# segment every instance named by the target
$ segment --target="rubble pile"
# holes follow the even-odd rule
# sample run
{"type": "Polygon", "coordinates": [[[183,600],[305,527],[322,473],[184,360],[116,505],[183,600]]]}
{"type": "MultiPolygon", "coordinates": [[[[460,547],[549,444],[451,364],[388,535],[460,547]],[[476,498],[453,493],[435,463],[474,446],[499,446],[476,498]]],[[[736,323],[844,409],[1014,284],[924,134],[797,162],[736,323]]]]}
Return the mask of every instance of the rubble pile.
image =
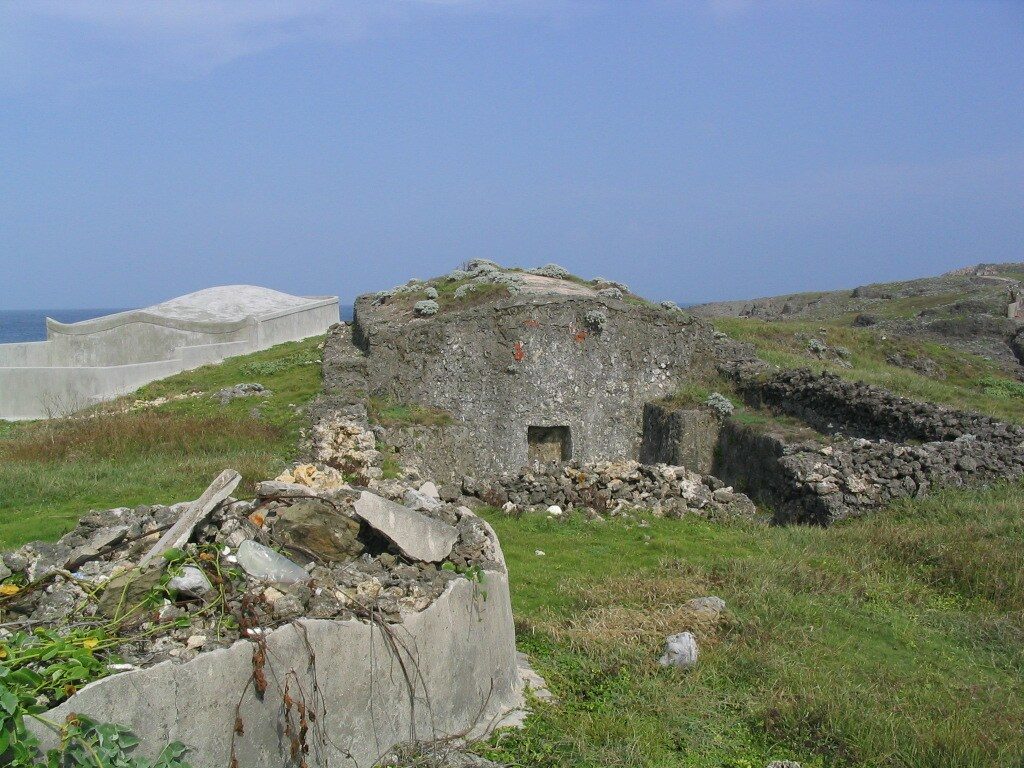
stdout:
{"type": "Polygon", "coordinates": [[[600,514],[614,514],[627,509],[643,508],[652,510],[654,514],[675,517],[692,514],[710,518],[751,517],[757,512],[749,498],[733,489],[714,476],[697,474],[682,467],[663,464],[644,464],[630,460],[583,463],[550,464],[502,474],[493,482],[483,482],[467,476],[462,483],[464,493],[511,512],[552,505],[564,508],[581,508],[600,514]]]}
{"type": "Polygon", "coordinates": [[[371,433],[350,415],[331,419],[341,427],[331,442],[321,441],[322,449],[350,473],[370,480],[371,490],[346,484],[338,468],[302,464],[275,480],[258,483],[254,499],[238,500],[229,495],[241,478],[231,470],[224,473],[198,501],[168,506],[143,506],[90,512],[72,531],[54,543],[34,542],[0,556],[0,638],[40,625],[60,629],[101,629],[109,635],[112,672],[150,666],[169,659],[188,661],[205,651],[227,647],[242,637],[252,638],[296,619],[359,619],[394,624],[432,604],[455,579],[479,580],[481,572],[503,569],[491,529],[466,507],[440,501],[433,485],[374,479],[380,473],[371,433]]]}

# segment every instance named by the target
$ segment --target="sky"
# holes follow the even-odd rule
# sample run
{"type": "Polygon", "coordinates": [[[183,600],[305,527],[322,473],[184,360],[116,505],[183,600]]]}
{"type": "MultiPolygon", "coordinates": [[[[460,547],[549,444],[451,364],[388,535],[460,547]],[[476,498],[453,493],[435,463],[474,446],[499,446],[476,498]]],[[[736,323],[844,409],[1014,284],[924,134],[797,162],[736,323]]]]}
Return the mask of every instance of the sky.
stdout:
{"type": "Polygon", "coordinates": [[[175,0],[11,0],[0,4],[0,309],[142,306],[212,285],[249,282],[303,295],[355,295],[446,272],[472,257],[527,267],[556,262],[583,276],[616,279],[649,298],[694,302],[843,287],[928,275],[979,262],[1024,261],[1024,2],[737,0],[175,0]]]}

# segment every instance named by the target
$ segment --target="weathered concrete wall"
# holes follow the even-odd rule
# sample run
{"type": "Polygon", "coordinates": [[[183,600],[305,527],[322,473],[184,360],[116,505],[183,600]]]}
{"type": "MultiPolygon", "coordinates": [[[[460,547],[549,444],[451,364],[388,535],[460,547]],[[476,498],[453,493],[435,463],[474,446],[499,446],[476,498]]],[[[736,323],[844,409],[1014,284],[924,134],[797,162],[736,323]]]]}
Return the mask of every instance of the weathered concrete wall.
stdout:
{"type": "Polygon", "coordinates": [[[309,730],[309,766],[370,766],[397,743],[483,733],[522,704],[507,579],[503,571],[490,570],[479,585],[462,578],[452,582],[442,596],[422,612],[407,614],[404,623],[383,627],[360,621],[303,620],[271,632],[266,639],[266,675],[270,688],[259,698],[251,685],[254,643],[243,640],[226,649],[206,653],[185,664],[168,662],[149,668],[120,674],[89,685],[45,716],[57,722],[76,711],[98,720],[126,724],[141,738],[140,753],[154,755],[168,741],[180,740],[192,749],[187,760],[198,768],[222,768],[229,764],[238,703],[245,735],[236,737],[237,764],[250,768],[284,768],[291,766],[282,693],[287,682],[291,698],[304,701],[317,718],[309,730]]]}
{"type": "MultiPolygon", "coordinates": [[[[452,424],[444,429],[444,449],[424,451],[427,474],[445,482],[468,474],[490,476],[528,463],[528,426],[568,426],[571,432],[572,459],[584,461],[610,457],[637,458],[640,449],[643,405],[674,391],[698,362],[693,354],[705,329],[682,314],[600,297],[547,296],[509,299],[497,303],[424,318],[398,319],[366,296],[356,303],[355,340],[365,352],[366,381],[369,392],[403,402],[435,407],[451,415],[452,424]],[[588,313],[599,313],[606,318],[602,328],[587,320],[588,313]]],[[[325,380],[329,393],[336,377],[329,371],[333,346],[344,341],[331,338],[325,356],[325,380]]]]}
{"type": "Polygon", "coordinates": [[[146,310],[136,310],[74,324],[62,324],[48,319],[48,342],[0,345],[0,419],[16,420],[60,416],[127,393],[151,381],[237,355],[265,349],[276,344],[318,335],[338,321],[338,301],[331,296],[308,300],[304,305],[230,321],[172,317],[146,310]]]}
{"type": "Polygon", "coordinates": [[[648,464],[663,463],[675,466],[681,466],[701,474],[711,474],[720,430],[720,422],[714,411],[708,408],[676,409],[648,402],[643,408],[643,434],[640,452],[640,461],[648,464]]]}

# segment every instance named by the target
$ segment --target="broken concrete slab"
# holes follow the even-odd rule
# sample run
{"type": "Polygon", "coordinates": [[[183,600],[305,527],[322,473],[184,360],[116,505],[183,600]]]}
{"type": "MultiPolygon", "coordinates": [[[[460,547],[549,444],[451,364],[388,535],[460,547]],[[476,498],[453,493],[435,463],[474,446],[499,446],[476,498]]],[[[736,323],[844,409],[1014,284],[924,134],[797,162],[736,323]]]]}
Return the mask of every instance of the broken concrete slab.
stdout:
{"type": "Polygon", "coordinates": [[[294,483],[274,480],[259,482],[256,486],[256,495],[262,499],[282,499],[308,497],[315,497],[318,493],[310,486],[294,483]]]}
{"type": "MultiPolygon", "coordinates": [[[[280,735],[284,730],[283,681],[289,680],[293,699],[301,691],[319,691],[304,702],[313,717],[307,734],[310,768],[371,766],[398,743],[455,737],[483,738],[506,713],[523,706],[506,573],[488,571],[485,577],[486,601],[477,585],[465,579],[454,580],[432,605],[386,632],[377,624],[355,620],[301,620],[264,635],[268,690],[260,697],[251,686],[255,643],[242,639],[229,648],[207,652],[186,663],[166,662],[153,667],[129,671],[93,682],[44,716],[60,723],[73,711],[100,721],[126,724],[140,738],[139,754],[156,754],[168,741],[179,740],[190,748],[188,761],[197,766],[221,766],[230,763],[233,742],[238,764],[251,768],[276,768],[289,763],[290,743],[280,735]],[[234,736],[237,715],[245,732],[234,736]]],[[[34,721],[28,725],[42,739],[44,748],[56,746],[54,733],[34,721]]]]}
{"type": "Polygon", "coordinates": [[[391,540],[408,558],[430,562],[440,562],[449,556],[458,537],[458,530],[454,527],[374,494],[364,491],[355,502],[355,512],[372,527],[391,540]]]}
{"type": "Polygon", "coordinates": [[[180,547],[188,541],[196,525],[207,517],[215,507],[227,498],[240,482],[241,476],[237,471],[229,469],[221,473],[196,501],[191,503],[187,509],[149,552],[139,562],[140,569],[168,550],[180,547]]]}

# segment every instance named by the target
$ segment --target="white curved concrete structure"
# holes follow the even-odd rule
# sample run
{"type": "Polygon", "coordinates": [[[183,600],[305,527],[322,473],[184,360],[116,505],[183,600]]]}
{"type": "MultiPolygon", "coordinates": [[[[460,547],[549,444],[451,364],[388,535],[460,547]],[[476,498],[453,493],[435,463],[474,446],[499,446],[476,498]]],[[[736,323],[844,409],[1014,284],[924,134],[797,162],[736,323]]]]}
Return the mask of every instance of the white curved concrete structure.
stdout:
{"type": "Polygon", "coordinates": [[[238,285],[209,288],[152,306],[67,325],[47,318],[47,341],[0,345],[0,419],[17,420],[59,416],[128,393],[148,382],[230,357],[323,333],[339,319],[338,297],[299,297],[256,286],[238,285]]]}

